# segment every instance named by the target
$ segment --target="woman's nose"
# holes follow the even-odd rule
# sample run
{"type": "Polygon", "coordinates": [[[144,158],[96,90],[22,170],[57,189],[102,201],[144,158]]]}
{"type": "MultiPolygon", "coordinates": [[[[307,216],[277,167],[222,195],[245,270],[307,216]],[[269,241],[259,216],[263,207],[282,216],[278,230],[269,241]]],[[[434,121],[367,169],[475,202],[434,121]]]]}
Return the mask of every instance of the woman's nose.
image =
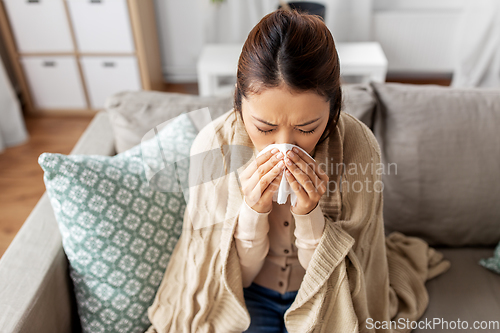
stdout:
{"type": "Polygon", "coordinates": [[[284,143],[292,144],[296,145],[295,140],[294,142],[293,136],[288,133],[281,133],[278,138],[277,138],[275,143],[278,144],[286,144],[284,143]]]}

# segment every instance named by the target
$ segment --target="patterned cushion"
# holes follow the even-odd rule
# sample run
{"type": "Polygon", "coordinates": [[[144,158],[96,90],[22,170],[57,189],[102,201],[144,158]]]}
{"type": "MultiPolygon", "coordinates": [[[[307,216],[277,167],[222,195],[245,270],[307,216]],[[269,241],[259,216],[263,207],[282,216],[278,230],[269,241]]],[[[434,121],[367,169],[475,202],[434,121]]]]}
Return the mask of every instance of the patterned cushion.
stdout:
{"type": "MultiPolygon", "coordinates": [[[[144,332],[150,325],[146,310],[153,301],[172,252],[181,234],[186,202],[176,182],[171,182],[172,191],[154,191],[148,182],[142,157],[144,151],[158,146],[158,139],[165,153],[164,157],[167,163],[183,160],[189,162],[190,147],[198,132],[187,116],[183,114],[172,121],[153,138],[125,152],[112,157],[92,155],[68,155],[44,153],[39,158],[39,163],[44,171],[44,180],[56,217],[62,237],[63,247],[70,263],[70,275],[73,281],[83,332],[144,332]]],[[[184,189],[188,187],[187,175],[175,175],[175,168],[171,168],[170,179],[178,179],[184,189]]],[[[151,162],[156,152],[145,153],[151,162]]]]}

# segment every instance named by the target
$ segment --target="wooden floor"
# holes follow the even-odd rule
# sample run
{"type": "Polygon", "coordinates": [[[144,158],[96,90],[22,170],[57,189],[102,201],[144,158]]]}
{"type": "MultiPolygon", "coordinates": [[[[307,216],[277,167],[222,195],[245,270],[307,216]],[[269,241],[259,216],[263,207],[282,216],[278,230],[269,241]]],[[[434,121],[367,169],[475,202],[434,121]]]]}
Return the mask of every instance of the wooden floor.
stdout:
{"type": "MultiPolygon", "coordinates": [[[[37,161],[40,154],[45,152],[69,154],[75,144],[91,120],[91,116],[68,117],[60,116],[26,116],[25,120],[27,129],[29,133],[29,141],[24,144],[6,149],[0,156],[0,257],[2,256],[41,196],[45,190],[43,179],[43,172],[37,161]]],[[[450,85],[449,79],[419,79],[415,80],[409,79],[388,77],[387,82],[400,82],[422,84],[431,84],[450,85]]],[[[198,94],[198,88],[196,83],[190,84],[166,84],[164,91],[194,94],[198,94]]]]}

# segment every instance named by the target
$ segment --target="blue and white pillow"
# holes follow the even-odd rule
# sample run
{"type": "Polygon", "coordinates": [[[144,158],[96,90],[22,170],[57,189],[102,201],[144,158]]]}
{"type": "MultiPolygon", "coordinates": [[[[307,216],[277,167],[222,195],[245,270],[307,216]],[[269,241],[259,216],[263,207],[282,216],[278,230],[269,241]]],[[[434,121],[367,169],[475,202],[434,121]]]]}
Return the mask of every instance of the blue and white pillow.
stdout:
{"type": "Polygon", "coordinates": [[[152,303],[165,271],[171,254],[181,234],[186,203],[179,186],[187,188],[188,184],[189,154],[191,146],[198,132],[186,114],[181,114],[160,131],[155,137],[120,154],[111,157],[94,155],[68,155],[44,153],[37,160],[44,171],[44,180],[62,237],[63,247],[70,264],[70,275],[74,284],[78,310],[84,332],[100,333],[121,332],[143,332],[151,325],[147,316],[147,309],[152,303]],[[169,164],[160,174],[168,179],[168,183],[163,183],[162,191],[155,190],[153,186],[149,186],[146,170],[150,173],[159,141],[163,150],[162,162],[169,164]],[[184,163],[180,168],[175,167],[175,162],[184,163]],[[148,163],[143,162],[143,152],[148,163]]]}

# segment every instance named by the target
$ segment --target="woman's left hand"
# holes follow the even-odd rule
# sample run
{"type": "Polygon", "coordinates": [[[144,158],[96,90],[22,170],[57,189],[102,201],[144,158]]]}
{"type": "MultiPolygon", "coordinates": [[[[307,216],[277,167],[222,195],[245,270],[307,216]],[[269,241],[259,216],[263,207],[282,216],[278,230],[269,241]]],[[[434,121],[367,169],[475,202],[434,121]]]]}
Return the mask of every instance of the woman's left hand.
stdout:
{"type": "Polygon", "coordinates": [[[317,163],[301,150],[294,148],[288,151],[284,160],[286,168],[285,176],[297,198],[296,206],[292,206],[291,210],[294,214],[301,215],[305,215],[311,212],[317,205],[321,197],[326,191],[329,178],[327,174],[319,167],[317,163]]]}

